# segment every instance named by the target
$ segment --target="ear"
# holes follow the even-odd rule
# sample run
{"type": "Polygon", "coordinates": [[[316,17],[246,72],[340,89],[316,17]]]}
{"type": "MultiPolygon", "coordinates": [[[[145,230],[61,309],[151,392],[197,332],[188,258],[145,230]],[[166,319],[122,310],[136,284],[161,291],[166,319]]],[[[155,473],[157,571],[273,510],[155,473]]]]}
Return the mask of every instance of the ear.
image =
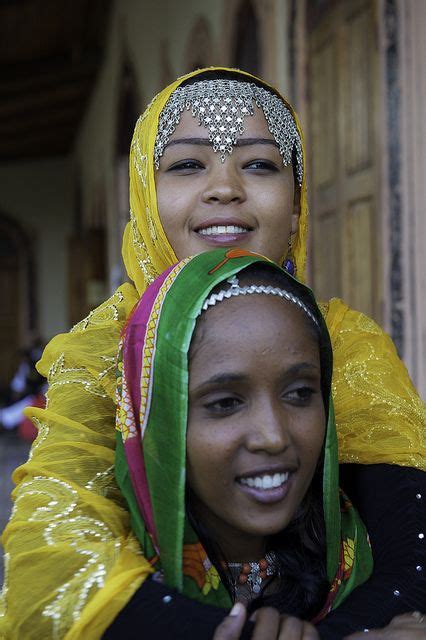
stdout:
{"type": "Polygon", "coordinates": [[[299,220],[301,209],[300,202],[301,190],[299,186],[296,186],[294,192],[294,200],[292,216],[291,223],[291,233],[292,235],[296,234],[298,230],[299,220]]]}

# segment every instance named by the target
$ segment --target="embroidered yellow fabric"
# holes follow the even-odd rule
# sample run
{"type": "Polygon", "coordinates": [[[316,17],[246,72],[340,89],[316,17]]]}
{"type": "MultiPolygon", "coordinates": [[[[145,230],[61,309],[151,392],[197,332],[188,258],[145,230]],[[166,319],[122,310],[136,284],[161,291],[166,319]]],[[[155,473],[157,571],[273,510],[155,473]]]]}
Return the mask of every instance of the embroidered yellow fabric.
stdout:
{"type": "MultiPolygon", "coordinates": [[[[159,114],[171,93],[181,83],[182,77],[158,95],[137,122],[130,153],[130,194],[131,216],[123,238],[123,255],[127,271],[135,286],[124,284],[113,296],[67,334],[59,335],[48,344],[38,368],[50,381],[47,410],[33,409],[27,411],[40,431],[28,462],[15,471],[14,512],[2,538],[7,554],[6,579],[0,603],[0,638],[10,640],[66,639],[71,640],[98,640],[151,571],[130,529],[129,516],[114,481],[115,411],[115,357],[122,328],[137,299],[156,275],[177,261],[159,220],[155,190],[153,151],[159,114]]],[[[391,341],[376,324],[363,315],[350,309],[340,300],[334,299],[321,307],[332,337],[335,359],[333,386],[341,462],[392,463],[426,469],[425,410],[391,341]]],[[[298,276],[303,279],[306,259],[307,209],[305,180],[301,190],[301,218],[294,248],[298,276]]]]}

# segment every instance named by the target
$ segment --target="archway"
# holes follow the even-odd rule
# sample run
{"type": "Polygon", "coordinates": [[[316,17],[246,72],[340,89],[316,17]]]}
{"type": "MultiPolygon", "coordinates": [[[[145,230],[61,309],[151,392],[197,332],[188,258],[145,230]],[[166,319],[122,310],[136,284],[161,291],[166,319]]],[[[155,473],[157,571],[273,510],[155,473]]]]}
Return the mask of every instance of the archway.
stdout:
{"type": "Polygon", "coordinates": [[[261,72],[261,57],[259,31],[258,19],[251,0],[243,0],[240,5],[236,14],[235,28],[233,42],[235,43],[232,55],[232,66],[252,73],[259,76],[261,72]]]}
{"type": "MultiPolygon", "coordinates": [[[[128,167],[130,146],[136,121],[139,114],[139,103],[134,71],[130,63],[126,60],[123,64],[120,81],[120,94],[118,106],[116,133],[116,178],[117,210],[116,225],[114,231],[116,246],[116,255],[121,256],[121,241],[124,229],[129,218],[129,172],[128,167]]],[[[113,288],[122,282],[125,276],[124,268],[121,262],[117,262],[113,267],[112,280],[113,288]]]]}
{"type": "Polygon", "coordinates": [[[0,350],[1,354],[0,385],[3,389],[8,385],[17,365],[19,349],[26,345],[31,335],[35,335],[37,327],[36,289],[34,261],[32,247],[27,235],[18,223],[8,216],[0,213],[0,289],[2,293],[2,303],[0,307],[0,350]]]}
{"type": "Polygon", "coordinates": [[[194,24],[188,36],[185,57],[185,68],[186,72],[213,65],[215,61],[213,51],[212,39],[209,25],[204,17],[199,17],[194,24]]]}

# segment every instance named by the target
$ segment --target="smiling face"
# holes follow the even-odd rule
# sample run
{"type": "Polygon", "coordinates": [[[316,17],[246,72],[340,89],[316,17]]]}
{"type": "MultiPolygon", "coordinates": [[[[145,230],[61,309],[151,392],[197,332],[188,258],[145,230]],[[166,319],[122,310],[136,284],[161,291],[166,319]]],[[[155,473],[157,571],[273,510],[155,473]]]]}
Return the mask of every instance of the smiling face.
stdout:
{"type": "Polygon", "coordinates": [[[187,438],[187,481],[192,493],[191,508],[229,559],[237,561],[245,561],[261,557],[265,549],[265,537],[280,532],[291,522],[310,485],[320,454],[325,432],[325,417],[321,389],[321,378],[318,340],[310,320],[293,304],[268,295],[252,295],[227,300],[208,310],[198,323],[191,347],[189,366],[189,408],[187,438]]]}
{"type": "Polygon", "coordinates": [[[156,173],[157,198],[159,215],[168,239],[179,260],[218,247],[240,247],[266,256],[277,262],[287,254],[289,235],[297,230],[299,210],[299,193],[295,192],[292,166],[285,166],[261,110],[255,107],[255,114],[246,118],[244,122],[245,131],[238,139],[231,155],[222,163],[219,154],[214,152],[206,131],[189,112],[185,111],[165,150],[156,173]]]}

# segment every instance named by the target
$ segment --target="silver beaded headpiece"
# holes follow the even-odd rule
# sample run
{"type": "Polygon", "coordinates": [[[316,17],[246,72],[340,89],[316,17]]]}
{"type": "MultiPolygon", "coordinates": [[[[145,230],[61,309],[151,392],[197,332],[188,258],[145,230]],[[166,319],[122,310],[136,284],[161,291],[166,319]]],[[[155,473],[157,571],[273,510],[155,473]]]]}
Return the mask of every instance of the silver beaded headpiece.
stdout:
{"type": "Polygon", "coordinates": [[[179,123],[184,109],[191,110],[192,117],[197,117],[200,125],[204,126],[208,131],[214,152],[219,152],[223,163],[227,153],[231,154],[239,135],[244,132],[244,118],[255,113],[253,103],[262,109],[269,130],[277,144],[285,166],[289,166],[292,161],[292,154],[294,148],[296,161],[295,172],[299,187],[302,183],[303,175],[303,160],[301,140],[293,116],[281,99],[267,90],[252,83],[223,79],[205,80],[189,85],[178,87],[170,96],[160,115],[154,150],[155,168],[159,168],[160,159],[171,136],[179,123]]]}
{"type": "Polygon", "coordinates": [[[308,307],[294,294],[282,289],[276,287],[260,285],[254,285],[240,286],[236,275],[226,281],[231,285],[231,287],[212,294],[206,299],[199,314],[223,300],[242,295],[259,294],[274,295],[286,300],[298,306],[313,322],[319,329],[319,324],[317,319],[308,307]]]}

